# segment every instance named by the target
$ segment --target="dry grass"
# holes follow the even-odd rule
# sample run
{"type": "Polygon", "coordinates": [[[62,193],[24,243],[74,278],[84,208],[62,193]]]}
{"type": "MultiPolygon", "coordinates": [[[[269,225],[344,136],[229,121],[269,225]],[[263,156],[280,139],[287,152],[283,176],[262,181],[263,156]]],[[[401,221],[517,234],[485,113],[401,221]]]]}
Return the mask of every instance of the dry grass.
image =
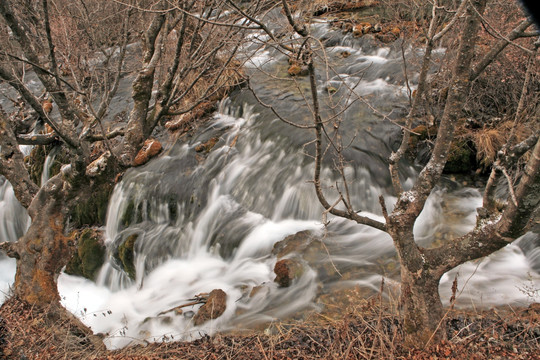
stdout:
{"type": "Polygon", "coordinates": [[[483,313],[460,312],[452,311],[449,315],[446,329],[448,340],[425,349],[404,350],[401,344],[402,334],[397,314],[376,296],[369,299],[357,299],[357,305],[342,313],[341,319],[333,320],[321,314],[313,314],[308,320],[282,322],[269,325],[263,333],[252,331],[239,334],[221,334],[211,337],[207,336],[192,342],[170,342],[130,347],[114,351],[109,351],[93,346],[89,338],[76,329],[70,321],[56,320],[47,313],[40,312],[14,299],[9,299],[0,310],[0,359],[255,359],[429,359],[540,359],[538,352],[540,337],[540,311],[532,308],[519,311],[494,310],[483,313]]]}

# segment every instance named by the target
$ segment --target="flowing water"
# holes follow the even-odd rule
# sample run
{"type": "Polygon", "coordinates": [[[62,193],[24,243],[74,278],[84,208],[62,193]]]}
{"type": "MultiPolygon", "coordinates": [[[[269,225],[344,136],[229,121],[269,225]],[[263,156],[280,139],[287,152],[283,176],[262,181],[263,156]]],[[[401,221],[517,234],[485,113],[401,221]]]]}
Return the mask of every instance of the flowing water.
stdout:
{"type": "MultiPolygon", "coordinates": [[[[320,296],[342,288],[358,286],[368,295],[378,290],[383,276],[389,285],[397,282],[395,251],[389,236],[374,229],[331,217],[325,230],[322,224],[322,209],[315,197],[312,183],[311,132],[284,124],[269,110],[257,103],[249,91],[241,90],[223,102],[211,121],[192,138],[169,146],[161,155],[144,166],[129,170],[115,189],[109,204],[105,231],[108,259],[95,282],[64,274],[59,277],[59,288],[64,304],[95,331],[106,334],[106,345],[112,348],[124,346],[133,341],[143,342],[176,339],[191,339],[216,331],[264,326],[274,320],[324,308],[320,296]],[[302,251],[303,274],[287,289],[275,284],[273,269],[278,257],[271,252],[274,244],[287,236],[309,229],[318,239],[302,251]],[[182,315],[169,310],[189,302],[193,296],[219,288],[227,292],[227,308],[222,317],[194,327],[192,318],[198,306],[184,307],[182,315]],[[121,244],[131,235],[137,235],[134,250],[135,279],[130,279],[114,255],[121,244]],[[209,151],[199,151],[211,138],[216,145],[209,151]]],[[[326,116],[332,116],[332,104],[347,104],[340,130],[345,143],[350,144],[345,153],[345,170],[353,205],[367,215],[381,219],[378,195],[383,195],[389,208],[393,204],[385,159],[400,137],[396,126],[378,116],[362,101],[352,102],[356,93],[393,119],[402,114],[408,103],[399,46],[380,48],[367,39],[357,39],[330,32],[323,23],[314,27],[316,35],[328,39],[326,52],[334,67],[317,78],[326,116]]],[[[540,288],[540,249],[536,233],[528,236],[483,260],[465,264],[445,275],[439,288],[444,302],[448,302],[453,277],[459,276],[460,294],[458,300],[460,306],[487,306],[503,304],[525,304],[538,299],[536,289],[540,288]]],[[[451,179],[444,179],[441,186],[434,190],[416,224],[415,235],[422,245],[448,240],[467,232],[475,223],[476,208],[482,203],[479,191],[451,179]]],[[[252,76],[251,85],[263,102],[272,103],[278,113],[299,123],[309,120],[309,110],[296,89],[306,89],[306,80],[276,80],[272,75],[284,75],[288,60],[269,49],[263,49],[246,65],[252,76]]],[[[3,180],[0,190],[0,229],[3,239],[15,240],[28,226],[27,216],[15,200],[9,184],[3,180]]],[[[330,161],[323,166],[324,187],[330,199],[336,199],[336,178],[330,161]]],[[[8,259],[1,259],[2,284],[9,284],[15,267],[8,259]]],[[[403,163],[401,176],[409,187],[416,174],[415,164],[403,163]]]]}

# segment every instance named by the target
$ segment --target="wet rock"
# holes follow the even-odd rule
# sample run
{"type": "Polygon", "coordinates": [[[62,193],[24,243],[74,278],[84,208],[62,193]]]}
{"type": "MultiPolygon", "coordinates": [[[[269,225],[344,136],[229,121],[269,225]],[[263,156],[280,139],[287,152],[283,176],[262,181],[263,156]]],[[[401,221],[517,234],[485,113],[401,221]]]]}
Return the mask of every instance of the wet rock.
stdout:
{"type": "Polygon", "coordinates": [[[223,314],[226,309],[226,305],[227,295],[223,290],[219,289],[213,289],[209,294],[206,302],[198,311],[193,318],[194,323],[196,326],[200,325],[209,320],[217,318],[223,314]]]}
{"type": "Polygon", "coordinates": [[[308,74],[308,70],[306,66],[302,66],[298,64],[295,64],[291,65],[287,71],[287,72],[289,75],[290,76],[307,76],[308,74]]]}
{"type": "Polygon", "coordinates": [[[344,23],[342,27],[342,33],[345,34],[352,32],[354,28],[353,24],[349,23],[344,23]]]}
{"type": "MultiPolygon", "coordinates": [[[[170,121],[165,124],[165,128],[166,128],[170,131],[174,131],[179,130],[182,132],[188,131],[189,129],[195,121],[201,119],[216,110],[216,106],[215,102],[205,101],[196,106],[193,110],[187,113],[182,115],[178,118],[170,121]]],[[[221,95],[225,94],[218,94],[221,95]]]]}
{"type": "Polygon", "coordinates": [[[305,230],[288,236],[282,240],[274,244],[274,246],[272,250],[272,254],[277,256],[278,260],[292,253],[301,253],[308,247],[315,237],[311,231],[305,230]]]}
{"type": "Polygon", "coordinates": [[[92,192],[86,193],[86,192],[79,194],[76,204],[71,210],[70,215],[74,226],[102,226],[105,222],[110,195],[114,188],[114,184],[109,182],[96,182],[92,188],[92,192]]]}
{"type": "Polygon", "coordinates": [[[105,257],[105,246],[102,239],[102,231],[91,229],[84,229],[80,234],[77,243],[77,250],[70,261],[67,265],[65,271],[68,274],[82,276],[92,280],[94,280],[97,273],[103,264],[105,257]]]}
{"type": "Polygon", "coordinates": [[[399,27],[394,27],[388,32],[392,34],[396,37],[396,38],[400,36],[401,32],[401,31],[399,27]]]}
{"type": "Polygon", "coordinates": [[[390,33],[385,33],[387,34],[377,34],[375,38],[383,43],[388,44],[394,42],[397,38],[394,34],[390,33]]]}
{"type": "Polygon", "coordinates": [[[361,25],[357,25],[355,26],[354,27],[352,31],[354,37],[360,37],[364,34],[362,30],[362,26],[361,25]]]}
{"type": "Polygon", "coordinates": [[[253,298],[254,297],[258,294],[263,294],[265,297],[270,291],[270,290],[267,284],[262,284],[252,288],[249,294],[249,298],[253,298]]]}
{"type": "Polygon", "coordinates": [[[282,287],[287,287],[291,285],[294,280],[299,278],[303,274],[304,270],[303,266],[298,260],[294,259],[282,259],[275,264],[274,271],[277,277],[273,280],[277,283],[282,287]]]}
{"type": "Polygon", "coordinates": [[[195,149],[196,152],[207,153],[209,153],[214,147],[219,140],[219,137],[213,137],[204,143],[196,146],[195,149]]]}
{"type": "Polygon", "coordinates": [[[53,108],[53,105],[51,101],[49,100],[44,100],[42,103],[42,107],[44,111],[47,115],[50,114],[53,108]]]}
{"type": "Polygon", "coordinates": [[[118,247],[117,252],[113,255],[120,264],[122,268],[133,281],[136,276],[136,271],[134,263],[134,250],[135,244],[138,238],[138,234],[132,234],[127,237],[118,247]]]}
{"type": "Polygon", "coordinates": [[[162,149],[162,145],[158,140],[152,139],[147,139],[144,143],[143,147],[138,153],[135,158],[133,162],[133,166],[138,166],[142,165],[146,163],[153,157],[157,155],[162,149]]]}

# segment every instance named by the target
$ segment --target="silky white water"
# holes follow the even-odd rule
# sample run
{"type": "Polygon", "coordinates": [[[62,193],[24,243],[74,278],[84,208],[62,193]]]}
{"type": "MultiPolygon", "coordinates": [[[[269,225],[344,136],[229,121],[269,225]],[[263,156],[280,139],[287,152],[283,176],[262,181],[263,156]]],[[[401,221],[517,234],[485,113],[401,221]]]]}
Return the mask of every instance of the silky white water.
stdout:
{"type": "MultiPolygon", "coordinates": [[[[192,339],[218,331],[255,327],[308,310],[320,310],[319,294],[355,284],[377,292],[383,276],[388,284],[397,283],[396,274],[385,270],[396,260],[391,239],[386,233],[340,219],[330,218],[324,248],[315,259],[304,262],[305,272],[289,288],[281,288],[275,283],[273,269],[277,259],[272,250],[274,243],[305,229],[322,236],[322,209],[315,197],[312,182],[313,165],[308,144],[313,137],[309,131],[294,129],[278,120],[271,112],[257,105],[248,91],[241,91],[222,103],[214,118],[189,141],[169,146],[162,154],[145,165],[128,171],[111,195],[104,232],[108,250],[107,259],[95,282],[61,273],[58,284],[63,304],[98,333],[104,333],[107,347],[115,348],[131,344],[165,340],[192,339]],[[227,309],[221,317],[196,327],[191,319],[199,306],[184,307],[182,315],[169,310],[186,303],[197,294],[223,289],[227,295],[227,309]],[[115,256],[119,246],[134,233],[138,236],[134,248],[135,279],[130,279],[115,256]],[[212,138],[218,139],[215,147],[207,154],[194,150],[212,138]],[[330,263],[349,279],[326,269],[330,263]],[[260,290],[250,296],[254,287],[260,290]]],[[[540,257],[534,233],[487,258],[465,264],[443,276],[440,287],[441,298],[447,304],[453,279],[459,276],[458,306],[524,305],[539,300],[540,276],[538,272],[540,257]]],[[[401,64],[401,52],[394,48],[372,48],[360,40],[347,36],[327,49],[335,70],[335,74],[321,75],[318,80],[322,102],[334,101],[325,88],[334,87],[338,96],[349,90],[369,100],[388,116],[396,116],[406,107],[407,99],[401,64]],[[343,50],[352,54],[345,60],[338,55],[343,50]]],[[[346,173],[354,206],[368,216],[380,217],[379,194],[383,194],[389,208],[395,200],[390,194],[386,161],[395,129],[358,100],[344,113],[342,127],[351,144],[345,155],[348,162],[346,173]]],[[[416,240],[425,246],[438,241],[447,241],[468,231],[474,226],[477,207],[482,203],[479,191],[447,178],[434,190],[415,226],[416,240]]],[[[280,83],[257,71],[262,66],[267,74],[281,74],[288,61],[270,49],[257,49],[257,56],[247,65],[252,73],[252,85],[264,101],[274,103],[278,113],[299,122],[310,120],[302,96],[294,91],[304,81],[280,83]]],[[[28,226],[28,218],[14,198],[10,185],[4,180],[0,188],[0,234],[3,240],[15,241],[28,226]]],[[[13,279],[14,261],[0,258],[1,289],[4,293],[13,279]]],[[[333,200],[336,179],[329,162],[324,164],[322,175],[326,192],[333,200]]],[[[417,171],[413,164],[403,164],[402,175],[409,187],[417,171]]],[[[327,32],[324,24],[317,24],[313,32],[320,37],[327,32]]]]}

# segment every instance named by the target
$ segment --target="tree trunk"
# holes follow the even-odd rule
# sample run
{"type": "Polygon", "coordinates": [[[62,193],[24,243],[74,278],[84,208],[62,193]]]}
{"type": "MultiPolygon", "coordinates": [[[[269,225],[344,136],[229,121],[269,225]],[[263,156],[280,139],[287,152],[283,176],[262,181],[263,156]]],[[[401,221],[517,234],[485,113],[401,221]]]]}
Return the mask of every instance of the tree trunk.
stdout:
{"type": "Polygon", "coordinates": [[[38,193],[28,210],[32,220],[32,224],[26,233],[17,243],[17,269],[14,287],[14,295],[20,299],[38,306],[47,306],[51,304],[59,304],[60,297],[58,293],[56,281],[60,272],[69,260],[73,250],[73,240],[64,234],[64,229],[66,221],[66,215],[64,181],[58,176],[49,181],[38,193]]]}
{"type": "Polygon", "coordinates": [[[403,314],[403,327],[405,335],[405,339],[404,346],[409,347],[428,344],[431,340],[438,341],[444,338],[444,326],[442,326],[444,313],[438,290],[440,278],[432,275],[428,269],[422,269],[416,272],[412,272],[402,266],[401,269],[401,303],[403,314]]]}

